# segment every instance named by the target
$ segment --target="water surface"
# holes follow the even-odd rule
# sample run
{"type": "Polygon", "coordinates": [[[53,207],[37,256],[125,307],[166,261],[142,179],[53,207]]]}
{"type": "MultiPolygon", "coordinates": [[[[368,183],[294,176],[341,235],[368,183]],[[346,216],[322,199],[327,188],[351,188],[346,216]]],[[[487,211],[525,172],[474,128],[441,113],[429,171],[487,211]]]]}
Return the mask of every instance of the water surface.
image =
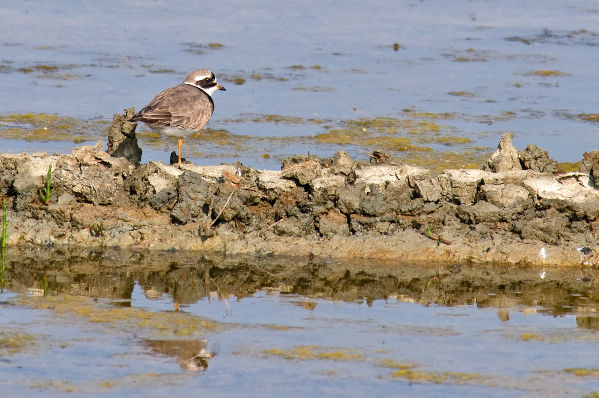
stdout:
{"type": "Polygon", "coordinates": [[[0,383],[4,394],[18,396],[63,396],[67,391],[79,396],[179,396],[191,393],[215,396],[313,395],[324,396],[580,396],[599,392],[599,374],[595,352],[599,343],[596,294],[599,278],[596,271],[588,268],[550,269],[489,265],[468,266],[456,264],[436,265],[361,262],[332,263],[273,258],[250,262],[215,257],[202,259],[193,253],[139,253],[123,251],[26,251],[9,250],[4,291],[0,296],[0,383]]]}
{"type": "MultiPolygon", "coordinates": [[[[0,98],[0,115],[52,114],[108,123],[114,114],[129,106],[142,107],[160,90],[179,83],[188,72],[200,67],[212,68],[229,91],[215,94],[216,109],[209,127],[213,131],[186,139],[184,151],[188,158],[201,164],[239,161],[255,167],[278,168],[280,159],[290,154],[307,153],[328,156],[342,148],[361,161],[377,148],[419,164],[479,165],[506,131],[515,131],[518,149],[532,142],[546,149],[555,160],[574,162],[596,145],[598,97],[596,71],[599,55],[599,9],[593,1],[452,1],[429,0],[367,3],[358,1],[304,2],[297,3],[224,1],[210,7],[193,2],[140,1],[88,3],[27,1],[4,6],[0,30],[0,81],[6,94],[0,98]]],[[[20,140],[37,126],[0,122],[0,145],[3,151],[70,151],[75,144],[72,140],[51,141],[55,138],[33,134],[30,141],[20,140]],[[12,128],[22,129],[19,134],[5,131],[12,128]]],[[[175,148],[175,140],[154,136],[142,126],[143,161],[168,159],[168,153],[175,148]]],[[[106,141],[103,132],[94,130],[76,142],[106,141]]]]}

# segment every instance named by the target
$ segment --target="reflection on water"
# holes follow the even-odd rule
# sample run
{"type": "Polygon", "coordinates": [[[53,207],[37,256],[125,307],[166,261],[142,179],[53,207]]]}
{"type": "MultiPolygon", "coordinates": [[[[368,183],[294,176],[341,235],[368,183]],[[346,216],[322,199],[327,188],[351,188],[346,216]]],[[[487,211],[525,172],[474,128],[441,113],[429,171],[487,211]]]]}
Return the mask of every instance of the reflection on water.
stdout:
{"type": "Polygon", "coordinates": [[[59,396],[69,391],[84,396],[100,393],[144,397],[167,385],[171,394],[183,395],[194,391],[216,396],[254,396],[274,393],[365,396],[375,391],[380,395],[473,396],[559,396],[599,391],[599,379],[595,378],[598,319],[597,270],[589,268],[557,269],[507,265],[421,264],[363,261],[341,263],[267,257],[251,260],[185,252],[134,252],[118,250],[32,249],[8,248],[6,265],[6,293],[0,294],[0,356],[0,373],[5,374],[7,395],[35,391],[45,396],[59,396]],[[92,373],[82,369],[82,356],[95,358],[92,373]],[[39,357],[57,365],[49,367],[39,362],[39,357]]]}
{"type": "Polygon", "coordinates": [[[599,275],[594,269],[557,269],[547,272],[542,268],[494,264],[482,265],[443,264],[439,265],[409,264],[364,260],[345,263],[307,261],[299,259],[269,258],[251,262],[215,256],[205,257],[192,252],[131,252],[109,249],[98,251],[33,249],[25,251],[14,250],[10,253],[6,273],[7,289],[16,293],[37,292],[42,295],[75,295],[122,300],[125,306],[131,298],[136,283],[140,286],[148,300],[168,298],[184,307],[208,298],[225,299],[232,296],[238,299],[252,296],[261,291],[275,291],[285,295],[296,295],[352,302],[363,301],[369,306],[376,300],[395,298],[401,301],[430,305],[454,306],[475,304],[479,308],[510,308],[522,306],[535,307],[536,311],[556,316],[577,313],[593,312],[598,305],[597,286],[599,275]]]}

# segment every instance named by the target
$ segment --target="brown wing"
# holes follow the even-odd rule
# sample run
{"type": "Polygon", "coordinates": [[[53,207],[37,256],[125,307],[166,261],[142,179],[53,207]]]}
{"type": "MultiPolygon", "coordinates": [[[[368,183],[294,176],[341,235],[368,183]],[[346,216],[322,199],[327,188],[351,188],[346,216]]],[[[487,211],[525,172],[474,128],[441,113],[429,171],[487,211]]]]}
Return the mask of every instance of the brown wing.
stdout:
{"type": "Polygon", "coordinates": [[[162,126],[175,126],[190,130],[198,130],[204,127],[209,120],[213,112],[214,107],[213,102],[210,96],[199,88],[186,84],[180,84],[180,85],[167,89],[161,92],[145,107],[134,116],[131,120],[144,122],[153,127],[162,126]]]}

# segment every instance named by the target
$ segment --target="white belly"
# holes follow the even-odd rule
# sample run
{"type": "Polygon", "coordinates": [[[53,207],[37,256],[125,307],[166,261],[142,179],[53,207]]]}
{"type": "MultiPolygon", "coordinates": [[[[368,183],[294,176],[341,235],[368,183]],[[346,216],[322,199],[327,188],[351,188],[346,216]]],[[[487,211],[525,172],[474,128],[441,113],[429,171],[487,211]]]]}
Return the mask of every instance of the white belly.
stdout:
{"type": "Polygon", "coordinates": [[[198,130],[189,129],[191,130],[183,129],[178,127],[168,126],[163,126],[159,127],[151,127],[153,131],[154,131],[161,134],[165,134],[171,136],[175,136],[179,137],[186,136],[190,135],[196,132],[198,130]]]}

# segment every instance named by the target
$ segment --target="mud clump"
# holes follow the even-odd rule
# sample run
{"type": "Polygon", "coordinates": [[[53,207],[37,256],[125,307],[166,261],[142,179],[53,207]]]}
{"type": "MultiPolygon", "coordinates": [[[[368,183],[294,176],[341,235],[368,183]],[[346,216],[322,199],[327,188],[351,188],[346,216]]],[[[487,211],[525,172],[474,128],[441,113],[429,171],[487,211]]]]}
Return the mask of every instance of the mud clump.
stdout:
{"type": "Polygon", "coordinates": [[[542,173],[555,174],[558,172],[558,165],[556,161],[549,158],[547,151],[546,151],[535,145],[531,144],[525,148],[525,150],[519,153],[519,157],[522,167],[521,169],[538,171],[542,173]]]}
{"type": "Polygon", "coordinates": [[[137,123],[129,121],[135,113],[135,109],[132,107],[126,109],[124,115],[115,114],[114,116],[112,125],[109,130],[108,137],[108,144],[107,153],[114,157],[122,157],[127,159],[132,163],[137,166],[140,164],[142,152],[141,148],[138,146],[135,132],[137,123]]]}
{"type": "MultiPolygon", "coordinates": [[[[77,147],[69,155],[23,154],[0,154],[0,197],[9,203],[9,244],[104,246],[168,250],[182,249],[256,256],[275,255],[328,258],[371,258],[404,260],[532,263],[539,264],[599,264],[596,229],[599,224],[599,196],[594,179],[599,173],[595,155],[586,155],[579,173],[559,173],[555,164],[541,148],[531,145],[519,153],[511,143],[512,135],[506,133],[498,150],[485,166],[486,170],[466,169],[448,170],[434,176],[428,169],[405,164],[379,152],[373,154],[369,162],[356,162],[342,150],[330,158],[294,156],[284,160],[281,171],[255,169],[241,165],[199,166],[188,164],[176,166],[155,162],[139,165],[126,157],[115,157],[102,150],[101,145],[77,147]],[[53,171],[53,193],[48,205],[41,203],[38,195],[50,164],[53,171]]],[[[114,130],[128,131],[128,111],[121,119],[115,117],[114,130]]]]}
{"type": "Polygon", "coordinates": [[[599,188],[599,151],[593,151],[588,153],[584,153],[583,158],[581,165],[581,172],[585,173],[589,173],[592,182],[595,188],[599,188]]]}
{"type": "Polygon", "coordinates": [[[514,170],[522,170],[518,153],[512,142],[514,134],[510,132],[504,134],[496,152],[492,154],[491,158],[487,162],[483,169],[495,172],[514,170]]]}

